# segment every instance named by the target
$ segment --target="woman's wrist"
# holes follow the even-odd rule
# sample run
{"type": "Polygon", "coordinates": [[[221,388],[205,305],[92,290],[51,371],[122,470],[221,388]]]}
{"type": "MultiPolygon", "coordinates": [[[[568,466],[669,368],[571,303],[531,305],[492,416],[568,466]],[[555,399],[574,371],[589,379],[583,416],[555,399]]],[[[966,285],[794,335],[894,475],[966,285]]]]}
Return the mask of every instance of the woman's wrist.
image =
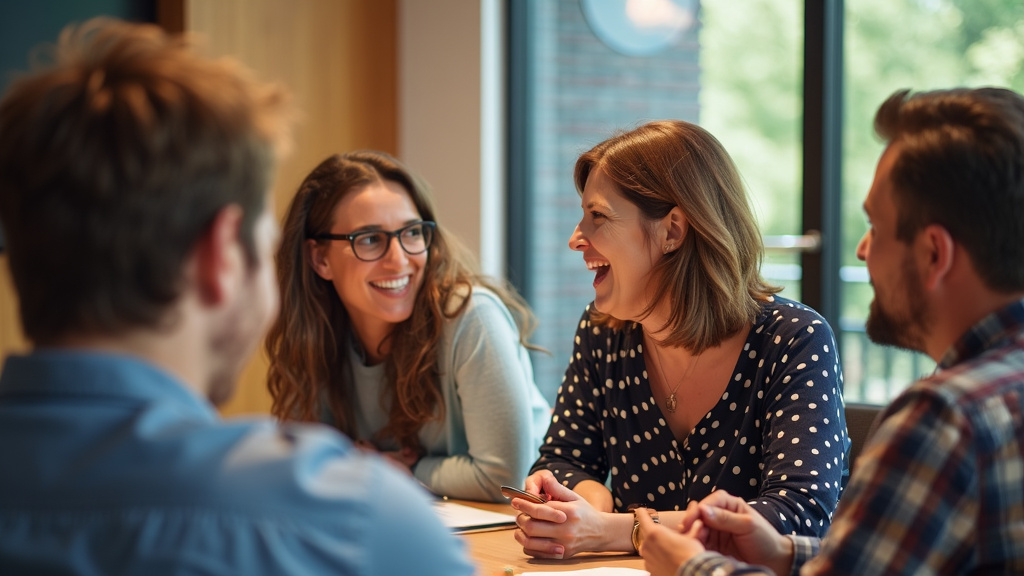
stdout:
{"type": "MultiPolygon", "coordinates": [[[[639,555],[641,550],[643,535],[640,523],[640,517],[638,516],[636,508],[633,508],[633,526],[631,534],[631,542],[634,552],[639,555]]],[[[656,510],[649,510],[648,513],[652,521],[656,524],[660,523],[659,514],[656,510]]]]}
{"type": "Polygon", "coordinates": [[[633,513],[599,512],[600,526],[596,526],[595,541],[592,551],[633,552],[632,537],[634,522],[633,513]]]}

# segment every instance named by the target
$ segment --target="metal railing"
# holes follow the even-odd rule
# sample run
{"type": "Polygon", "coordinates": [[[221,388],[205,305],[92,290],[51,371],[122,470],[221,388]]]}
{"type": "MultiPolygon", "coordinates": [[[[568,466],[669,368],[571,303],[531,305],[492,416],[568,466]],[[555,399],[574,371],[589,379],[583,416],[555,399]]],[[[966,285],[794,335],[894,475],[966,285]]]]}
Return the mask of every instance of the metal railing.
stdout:
{"type": "MultiPolygon", "coordinates": [[[[840,317],[839,326],[833,326],[838,342],[844,377],[844,397],[849,401],[883,404],[888,402],[914,381],[934,371],[935,362],[923,354],[872,343],[865,333],[865,321],[868,305],[866,301],[863,306],[863,315],[840,317]]],[[[763,265],[762,271],[766,279],[797,290],[802,271],[798,264],[785,264],[773,263],[763,265]]],[[[840,271],[840,280],[844,290],[869,283],[869,278],[865,266],[843,266],[840,271]]]]}

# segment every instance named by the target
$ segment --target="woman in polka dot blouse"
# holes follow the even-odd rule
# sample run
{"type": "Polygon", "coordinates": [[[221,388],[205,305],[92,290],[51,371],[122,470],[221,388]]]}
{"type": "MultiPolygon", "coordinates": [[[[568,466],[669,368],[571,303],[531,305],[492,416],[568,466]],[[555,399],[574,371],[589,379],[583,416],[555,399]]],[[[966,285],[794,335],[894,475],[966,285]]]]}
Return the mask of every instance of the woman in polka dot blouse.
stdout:
{"type": "Polygon", "coordinates": [[[687,505],[721,488],[746,499],[781,532],[822,536],[829,526],[847,470],[848,441],[843,413],[842,378],[832,330],[820,315],[805,306],[781,297],[760,277],[761,238],[737,170],[718,140],[698,126],[680,121],[660,121],[612,137],[578,158],[574,177],[581,194],[583,217],[570,239],[570,248],[581,252],[588,268],[595,271],[595,297],[578,324],[574,348],[545,442],[525,484],[527,491],[545,494],[551,501],[541,505],[514,498],[512,505],[520,511],[515,536],[530,556],[566,558],[582,551],[635,551],[635,521],[628,509],[640,505],[659,512],[662,523],[677,526],[687,505]]]}

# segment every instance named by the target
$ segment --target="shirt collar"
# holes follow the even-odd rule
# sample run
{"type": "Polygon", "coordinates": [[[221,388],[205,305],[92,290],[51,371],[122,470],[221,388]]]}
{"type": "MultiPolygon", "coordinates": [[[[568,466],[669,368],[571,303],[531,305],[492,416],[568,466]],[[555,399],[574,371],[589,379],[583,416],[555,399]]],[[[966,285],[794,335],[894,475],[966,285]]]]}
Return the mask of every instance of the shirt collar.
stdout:
{"type": "Polygon", "coordinates": [[[92,351],[57,349],[39,349],[27,355],[12,355],[7,358],[0,373],[0,396],[37,395],[109,397],[149,402],[158,401],[178,405],[183,411],[203,416],[212,420],[218,418],[217,413],[208,400],[200,397],[176,378],[154,365],[134,356],[92,351]]]}
{"type": "Polygon", "coordinates": [[[939,368],[946,369],[956,364],[970,359],[1012,337],[1024,329],[1024,298],[988,315],[975,324],[948,349],[939,363],[939,368]]]}

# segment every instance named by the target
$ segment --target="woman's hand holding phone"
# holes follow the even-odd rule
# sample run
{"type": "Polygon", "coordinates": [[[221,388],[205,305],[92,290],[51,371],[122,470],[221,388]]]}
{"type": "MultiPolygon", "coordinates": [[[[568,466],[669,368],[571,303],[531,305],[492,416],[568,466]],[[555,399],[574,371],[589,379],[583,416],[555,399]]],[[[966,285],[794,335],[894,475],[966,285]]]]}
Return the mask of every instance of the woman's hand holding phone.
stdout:
{"type": "Polygon", "coordinates": [[[510,500],[514,498],[520,498],[535,503],[542,504],[548,501],[542,496],[530,493],[514,487],[508,486],[501,486],[501,494],[510,500]]]}
{"type": "Polygon", "coordinates": [[[537,558],[554,559],[567,558],[584,551],[608,549],[606,542],[610,528],[604,524],[605,516],[618,520],[628,519],[628,528],[624,522],[622,532],[628,535],[633,519],[624,515],[604,514],[594,509],[590,503],[574,491],[564,486],[547,470],[540,470],[529,476],[523,484],[527,492],[543,494],[547,501],[541,504],[520,498],[512,499],[512,507],[520,512],[516,519],[517,527],[513,537],[523,546],[524,553],[537,558]]]}

